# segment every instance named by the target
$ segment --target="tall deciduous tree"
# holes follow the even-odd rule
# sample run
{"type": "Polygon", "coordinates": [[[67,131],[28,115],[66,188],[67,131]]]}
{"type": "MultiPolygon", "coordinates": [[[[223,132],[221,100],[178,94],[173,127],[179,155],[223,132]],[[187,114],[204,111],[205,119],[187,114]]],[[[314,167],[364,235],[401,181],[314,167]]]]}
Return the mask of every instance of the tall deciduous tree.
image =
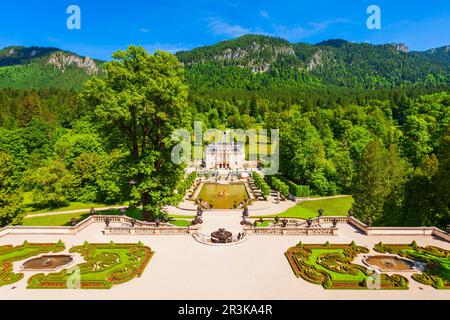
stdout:
{"type": "Polygon", "coordinates": [[[184,81],[184,72],[183,68],[174,55],[159,51],[152,55],[148,53],[141,47],[130,46],[127,51],[118,51],[113,56],[114,60],[105,64],[106,77],[102,78],[95,78],[87,82],[83,97],[93,108],[94,113],[106,136],[113,141],[120,147],[128,149],[130,162],[130,183],[132,187],[131,194],[135,204],[141,204],[143,208],[143,219],[152,220],[155,214],[160,212],[161,207],[172,202],[173,198],[173,192],[182,174],[182,168],[171,161],[171,150],[175,142],[171,141],[171,135],[174,130],[183,126],[186,116],[188,89],[184,81]]]}
{"type": "Polygon", "coordinates": [[[366,222],[369,218],[375,221],[382,215],[385,195],[385,173],[382,144],[379,140],[375,140],[369,142],[364,150],[354,179],[353,192],[353,196],[355,200],[353,209],[354,209],[355,216],[366,222]]]}
{"type": "Polygon", "coordinates": [[[7,225],[16,225],[21,223],[23,216],[23,209],[21,205],[22,201],[22,198],[17,191],[18,185],[17,179],[14,177],[15,167],[12,157],[8,154],[0,151],[0,227],[3,227],[7,225]]]}

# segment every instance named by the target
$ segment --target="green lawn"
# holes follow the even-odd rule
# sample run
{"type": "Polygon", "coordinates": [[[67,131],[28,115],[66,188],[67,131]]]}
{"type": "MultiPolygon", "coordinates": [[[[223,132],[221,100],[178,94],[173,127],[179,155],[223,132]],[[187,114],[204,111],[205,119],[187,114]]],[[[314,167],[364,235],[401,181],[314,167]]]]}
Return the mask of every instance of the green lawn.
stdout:
{"type": "Polygon", "coordinates": [[[22,194],[23,198],[23,204],[25,208],[25,213],[28,215],[38,214],[45,213],[49,213],[67,211],[78,210],[82,210],[86,209],[86,213],[92,208],[102,208],[114,206],[120,206],[122,205],[126,207],[127,203],[115,205],[108,204],[94,203],[70,202],[67,206],[56,208],[50,208],[38,209],[33,207],[32,192],[25,192],[22,194]]]}
{"type": "Polygon", "coordinates": [[[278,216],[279,217],[307,219],[317,217],[319,209],[324,209],[324,216],[346,216],[353,203],[353,198],[350,196],[346,197],[319,200],[307,201],[301,203],[294,207],[289,209],[285,212],[277,215],[269,216],[272,217],[278,216]]]}
{"type": "MultiPolygon", "coordinates": [[[[89,213],[74,213],[72,214],[67,214],[44,216],[37,217],[29,216],[24,219],[22,225],[25,226],[70,226],[72,218],[76,218],[78,222],[80,222],[89,217],[89,213]]],[[[168,216],[176,220],[172,222],[173,225],[184,227],[190,225],[192,220],[196,217],[192,216],[180,216],[170,215],[168,216]]],[[[140,220],[141,218],[141,209],[127,209],[126,214],[128,216],[140,220]]],[[[96,214],[107,215],[121,215],[120,210],[108,210],[106,211],[100,211],[96,214]]]]}
{"type": "Polygon", "coordinates": [[[88,217],[89,217],[89,213],[77,213],[73,214],[65,214],[48,216],[32,217],[28,217],[23,220],[23,226],[69,226],[71,222],[72,218],[76,218],[78,222],[80,222],[88,217]]]}
{"type": "Polygon", "coordinates": [[[187,227],[191,225],[192,224],[192,220],[174,220],[176,221],[172,221],[171,224],[172,224],[179,227],[187,227]]]}

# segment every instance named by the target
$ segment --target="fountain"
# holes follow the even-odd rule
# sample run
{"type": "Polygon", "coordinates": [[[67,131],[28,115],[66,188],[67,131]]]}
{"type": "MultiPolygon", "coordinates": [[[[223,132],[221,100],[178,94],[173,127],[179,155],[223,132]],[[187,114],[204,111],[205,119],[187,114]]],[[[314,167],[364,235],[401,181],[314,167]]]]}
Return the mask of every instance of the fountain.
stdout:
{"type": "Polygon", "coordinates": [[[232,238],[232,233],[222,228],[212,233],[211,234],[211,241],[214,243],[220,243],[222,244],[231,242],[232,238]]]}
{"type": "Polygon", "coordinates": [[[380,269],[382,271],[403,271],[405,272],[410,271],[414,271],[415,263],[412,261],[401,258],[395,256],[378,255],[366,257],[363,261],[366,265],[380,269]]]}
{"type": "Polygon", "coordinates": [[[55,270],[63,266],[70,264],[74,260],[72,256],[68,255],[45,255],[40,257],[31,259],[25,262],[22,267],[25,270],[55,270]]]}

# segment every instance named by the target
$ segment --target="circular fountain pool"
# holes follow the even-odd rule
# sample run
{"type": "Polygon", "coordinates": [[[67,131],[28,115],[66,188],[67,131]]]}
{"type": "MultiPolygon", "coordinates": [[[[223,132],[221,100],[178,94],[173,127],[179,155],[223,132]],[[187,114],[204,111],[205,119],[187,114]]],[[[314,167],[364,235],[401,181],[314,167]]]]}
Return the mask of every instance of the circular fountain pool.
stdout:
{"type": "Polygon", "coordinates": [[[219,230],[212,233],[211,236],[211,241],[214,243],[222,243],[220,244],[229,243],[232,239],[232,233],[223,229],[219,229],[219,230]]]}
{"type": "Polygon", "coordinates": [[[74,259],[69,255],[43,255],[43,256],[35,258],[29,260],[24,263],[22,268],[25,270],[55,270],[59,268],[67,265],[71,263],[74,259]]]}
{"type": "Polygon", "coordinates": [[[415,265],[412,261],[393,256],[377,255],[375,256],[370,256],[364,259],[364,263],[370,266],[375,267],[384,271],[402,271],[406,272],[410,271],[414,271],[414,267],[415,265]]]}

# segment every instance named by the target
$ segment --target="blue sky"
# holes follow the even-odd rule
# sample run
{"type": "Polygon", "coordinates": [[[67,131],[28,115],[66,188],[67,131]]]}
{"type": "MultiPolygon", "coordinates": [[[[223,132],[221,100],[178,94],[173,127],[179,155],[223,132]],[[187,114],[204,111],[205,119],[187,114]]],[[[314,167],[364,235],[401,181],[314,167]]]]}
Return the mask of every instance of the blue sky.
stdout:
{"type": "Polygon", "coordinates": [[[21,0],[20,6],[11,1],[1,4],[0,19],[0,46],[17,45],[53,46],[101,59],[109,59],[111,53],[119,49],[124,49],[131,44],[141,45],[150,51],[160,49],[172,52],[210,44],[249,33],[265,34],[284,38],[292,42],[316,43],[326,39],[341,38],[356,42],[384,43],[397,42],[405,43],[413,50],[423,50],[450,44],[450,0],[359,0],[349,1],[307,0],[251,0],[191,0],[187,1],[159,0],[129,0],[125,1],[109,0],[21,0]],[[73,3],[81,8],[82,30],[68,30],[66,26],[66,8],[73,3]],[[381,30],[369,30],[366,26],[367,15],[366,10],[370,4],[376,4],[381,8],[382,26],[381,30]]]}

